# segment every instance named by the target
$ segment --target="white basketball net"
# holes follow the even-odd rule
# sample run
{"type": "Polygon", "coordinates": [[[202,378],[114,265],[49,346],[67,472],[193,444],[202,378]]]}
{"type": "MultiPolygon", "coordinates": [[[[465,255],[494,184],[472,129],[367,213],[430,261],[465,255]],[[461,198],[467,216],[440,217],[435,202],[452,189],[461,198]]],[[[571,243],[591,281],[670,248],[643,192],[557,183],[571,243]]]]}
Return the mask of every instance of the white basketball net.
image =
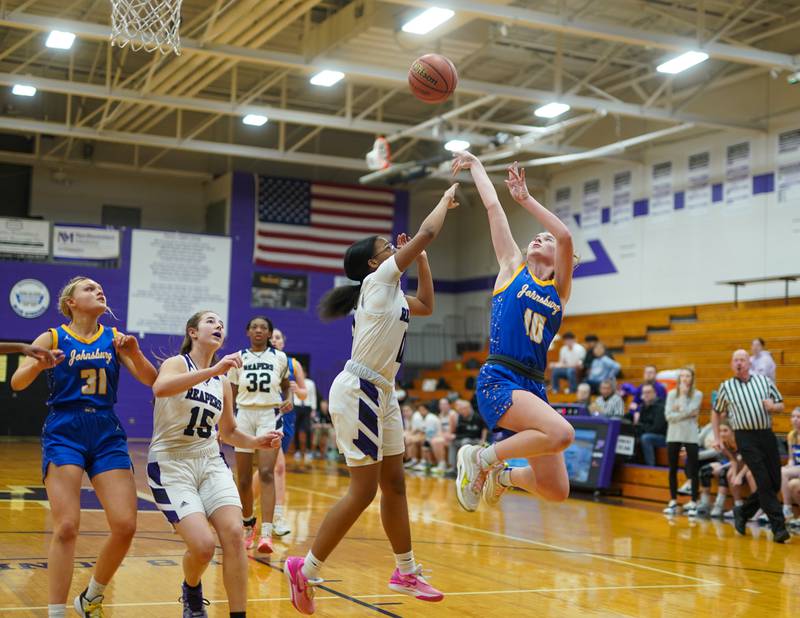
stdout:
{"type": "Polygon", "coordinates": [[[180,11],[182,0],[110,0],[112,5],[111,19],[112,23],[111,44],[122,48],[129,44],[133,51],[144,50],[148,52],[160,51],[163,55],[172,52],[180,56],[180,11]]]}

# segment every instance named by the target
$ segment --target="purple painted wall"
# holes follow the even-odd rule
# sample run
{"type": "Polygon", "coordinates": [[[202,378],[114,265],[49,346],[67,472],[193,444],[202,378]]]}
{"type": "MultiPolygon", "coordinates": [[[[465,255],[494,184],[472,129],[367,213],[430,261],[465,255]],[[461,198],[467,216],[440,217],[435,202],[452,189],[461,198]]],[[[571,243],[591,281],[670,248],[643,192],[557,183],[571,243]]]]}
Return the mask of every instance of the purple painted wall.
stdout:
{"type": "MultiPolygon", "coordinates": [[[[247,344],[243,326],[255,314],[266,313],[285,334],[289,353],[307,353],[311,358],[311,377],[315,380],[321,397],[326,397],[330,384],[349,356],[351,341],[349,319],[323,324],[317,319],[315,309],[321,296],[333,286],[334,275],[309,272],[309,307],[305,310],[263,310],[250,308],[252,274],[257,271],[280,272],[276,270],[256,267],[252,264],[255,212],[255,177],[248,173],[236,173],[232,175],[230,233],[233,239],[227,350],[239,349],[247,344]]],[[[47,329],[64,321],[57,309],[57,294],[62,285],[78,273],[96,279],[103,285],[109,302],[119,321],[106,317],[101,322],[126,332],[131,239],[131,230],[124,230],[122,234],[121,263],[118,269],[86,268],[51,263],[5,262],[0,267],[0,340],[32,340],[47,329]],[[25,320],[12,311],[8,301],[10,289],[18,280],[32,277],[43,282],[50,290],[51,302],[47,311],[38,318],[25,320]]],[[[131,438],[149,438],[152,431],[152,392],[134,380],[124,369],[121,374],[117,412],[131,438]]],[[[179,336],[147,335],[139,344],[151,360],[177,351],[181,340],[179,336]]],[[[407,230],[409,208],[407,192],[398,191],[394,222],[395,233],[407,230]]],[[[295,274],[302,271],[286,269],[286,273],[295,274]]]]}

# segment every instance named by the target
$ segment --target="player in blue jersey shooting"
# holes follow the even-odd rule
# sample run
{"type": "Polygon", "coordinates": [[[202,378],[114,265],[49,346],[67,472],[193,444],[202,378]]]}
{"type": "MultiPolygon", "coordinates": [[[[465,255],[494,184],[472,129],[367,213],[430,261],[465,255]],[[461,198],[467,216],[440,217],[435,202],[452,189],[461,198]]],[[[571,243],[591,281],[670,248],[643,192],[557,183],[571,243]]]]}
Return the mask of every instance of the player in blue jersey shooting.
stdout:
{"type": "Polygon", "coordinates": [[[86,277],[74,277],[60,292],[59,311],[70,320],[69,324],[50,329],[35,339],[32,345],[54,351],[54,357],[24,358],[10,381],[15,391],[26,389],[42,371],[46,371],[50,389],[49,410],[42,433],[42,474],[46,488],[53,521],[53,531],[48,556],[49,618],[63,618],[73,570],[75,546],[79,530],[81,482],[86,471],[105,511],[111,533],[101,549],[89,585],[73,602],[80,616],[95,617],[103,615],[102,604],[105,587],[125,557],[135,532],[137,495],[125,432],[113,409],[117,396],[120,363],[125,365],[138,381],[150,387],[158,376],[156,370],[140,350],[136,338],[104,327],[97,320],[109,311],[101,285],[86,277]]]}
{"type": "Polygon", "coordinates": [[[452,166],[453,174],[469,168],[488,215],[492,242],[500,269],[493,293],[490,329],[489,355],[479,374],[476,386],[479,412],[490,428],[503,428],[510,436],[487,447],[465,445],[458,452],[457,498],[466,511],[476,511],[482,498],[487,505],[496,505],[508,487],[519,487],[550,501],[564,501],[569,493],[569,482],[563,452],[574,440],[573,427],[548,404],[544,377],[548,349],[561,324],[564,306],[570,296],[574,263],[572,235],[566,225],[530,195],[525,182],[525,173],[516,162],[508,168],[507,186],[514,200],[534,216],[545,230],[534,237],[523,253],[515,242],[505,213],[487,173],[478,158],[466,151],[455,154],[452,166]],[[515,458],[526,458],[530,466],[508,469],[503,462],[515,458]]]}

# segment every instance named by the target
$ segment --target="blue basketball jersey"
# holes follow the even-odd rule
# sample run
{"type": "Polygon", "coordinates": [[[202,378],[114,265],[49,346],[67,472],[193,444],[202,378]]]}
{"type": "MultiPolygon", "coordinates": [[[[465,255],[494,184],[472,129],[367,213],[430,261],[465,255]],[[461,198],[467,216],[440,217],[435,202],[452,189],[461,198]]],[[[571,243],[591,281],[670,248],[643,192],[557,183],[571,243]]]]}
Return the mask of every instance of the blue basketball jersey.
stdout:
{"type": "Polygon", "coordinates": [[[67,325],[63,325],[54,329],[50,329],[53,339],[53,348],[63,349],[65,360],[46,372],[51,394],[48,404],[53,410],[64,409],[84,408],[100,410],[112,408],[115,403],[119,376],[119,360],[113,345],[116,329],[107,329],[100,325],[97,332],[87,340],[71,331],[67,325]]]}
{"type": "Polygon", "coordinates": [[[508,282],[493,293],[490,329],[489,353],[508,356],[528,366],[544,371],[547,363],[547,351],[561,324],[562,314],[561,302],[553,280],[542,281],[531,274],[524,262],[518,268],[508,282]]]}

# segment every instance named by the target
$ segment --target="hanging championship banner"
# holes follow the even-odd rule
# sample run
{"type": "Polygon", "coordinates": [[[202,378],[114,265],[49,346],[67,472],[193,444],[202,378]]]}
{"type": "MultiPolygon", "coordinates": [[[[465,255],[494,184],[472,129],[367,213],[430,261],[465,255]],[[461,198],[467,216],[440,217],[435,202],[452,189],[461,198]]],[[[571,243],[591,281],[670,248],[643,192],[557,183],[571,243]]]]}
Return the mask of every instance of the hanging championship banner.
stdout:
{"type": "Polygon", "coordinates": [[[800,199],[800,129],[795,129],[778,134],[778,150],[777,155],[778,167],[776,177],[776,188],[779,203],[786,203],[792,200],[800,199]]]}
{"type": "Polygon", "coordinates": [[[707,152],[689,155],[688,162],[687,184],[686,195],[686,206],[688,210],[693,211],[700,210],[710,205],[712,199],[710,177],[710,153],[707,152]]]}
{"type": "Polygon", "coordinates": [[[726,205],[742,204],[751,198],[752,194],[751,163],[751,146],[749,141],[726,147],[726,172],[724,192],[726,205]]]}
{"type": "Polygon", "coordinates": [[[650,215],[662,216],[672,212],[673,208],[673,187],[672,162],[662,162],[652,166],[651,184],[650,215]]]}
{"type": "Polygon", "coordinates": [[[613,183],[614,181],[611,217],[612,223],[617,224],[627,222],[633,219],[633,204],[631,188],[632,184],[632,175],[631,171],[625,171],[614,174],[613,183]]]}
{"type": "Polygon", "coordinates": [[[564,187],[556,190],[555,197],[555,204],[553,212],[565,223],[569,226],[571,217],[571,187],[564,187]]]}
{"type": "Polygon", "coordinates": [[[598,227],[601,223],[600,179],[594,179],[585,182],[583,185],[583,200],[582,207],[581,228],[588,229],[598,227]]]}
{"type": "Polygon", "coordinates": [[[0,217],[0,254],[16,256],[45,258],[49,256],[50,242],[50,222],[32,219],[12,218],[0,217]]]}

